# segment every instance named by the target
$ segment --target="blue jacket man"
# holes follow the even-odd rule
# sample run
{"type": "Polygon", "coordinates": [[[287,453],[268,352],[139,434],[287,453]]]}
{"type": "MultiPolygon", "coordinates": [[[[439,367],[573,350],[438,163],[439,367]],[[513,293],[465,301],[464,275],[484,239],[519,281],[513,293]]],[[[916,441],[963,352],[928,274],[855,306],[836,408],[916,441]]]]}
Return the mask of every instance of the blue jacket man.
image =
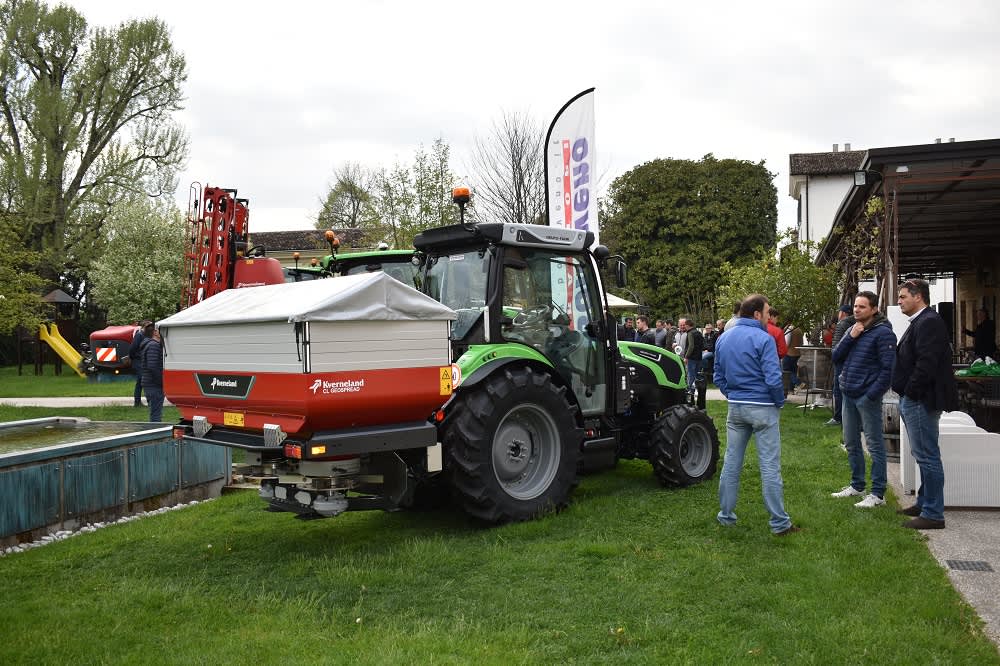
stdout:
{"type": "Polygon", "coordinates": [[[128,354],[131,363],[131,367],[135,375],[134,398],[134,407],[141,407],[142,382],[143,368],[142,360],[143,350],[145,345],[152,335],[153,325],[151,321],[147,320],[143,320],[136,331],[129,349],[128,354]]]}
{"type": "Polygon", "coordinates": [[[751,434],[755,437],[765,506],[770,514],[769,526],[773,534],[782,536],[799,531],[785,511],[783,501],[783,484],[780,468],[780,450],[779,409],[785,404],[781,373],[774,339],[765,330],[770,305],[764,296],[755,294],[747,297],[740,305],[739,319],[727,326],[727,331],[716,340],[714,382],[728,399],[727,443],[719,490],[720,510],[716,519],[724,526],[736,524],[737,517],[734,512],[745,453],[751,434]]]}
{"type": "Polygon", "coordinates": [[[142,386],[145,391],[150,411],[150,422],[162,422],[162,410],[164,402],[163,381],[163,366],[162,349],[159,331],[154,329],[151,336],[143,346],[142,357],[143,361],[142,386]]]}
{"type": "Polygon", "coordinates": [[[833,361],[839,372],[838,379],[842,403],[842,425],[851,473],[851,483],[830,495],[837,498],[863,496],[854,506],[860,508],[871,508],[885,504],[884,497],[887,483],[886,456],[883,434],[882,409],[882,398],[890,386],[896,355],[896,337],[888,321],[877,309],[878,299],[872,291],[862,291],[857,295],[853,308],[854,323],[844,334],[832,352],[833,361]],[[861,442],[862,430],[871,456],[871,493],[866,496],[866,464],[861,442]]]}

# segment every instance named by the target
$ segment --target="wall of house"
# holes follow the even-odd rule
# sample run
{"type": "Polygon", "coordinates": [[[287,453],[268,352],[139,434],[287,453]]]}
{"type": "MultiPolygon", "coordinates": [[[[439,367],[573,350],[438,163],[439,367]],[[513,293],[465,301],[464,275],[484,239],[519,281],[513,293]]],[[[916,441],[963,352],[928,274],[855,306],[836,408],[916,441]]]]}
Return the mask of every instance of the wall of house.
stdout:
{"type": "Polygon", "coordinates": [[[809,175],[807,185],[800,190],[800,214],[799,239],[817,242],[828,236],[831,230],[837,210],[853,185],[853,174],[839,174],[835,175],[809,175]]]}

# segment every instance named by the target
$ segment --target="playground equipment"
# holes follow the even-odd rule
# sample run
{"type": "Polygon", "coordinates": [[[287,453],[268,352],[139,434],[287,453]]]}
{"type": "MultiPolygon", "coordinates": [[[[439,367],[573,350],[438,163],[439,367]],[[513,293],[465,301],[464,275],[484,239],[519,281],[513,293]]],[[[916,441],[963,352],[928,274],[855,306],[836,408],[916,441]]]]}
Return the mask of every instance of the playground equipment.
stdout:
{"type": "Polygon", "coordinates": [[[81,362],[83,358],[79,352],[75,349],[64,339],[60,333],[57,325],[53,322],[46,326],[46,324],[41,324],[39,328],[39,339],[44,342],[68,365],[81,377],[87,377],[81,366],[81,362]]]}

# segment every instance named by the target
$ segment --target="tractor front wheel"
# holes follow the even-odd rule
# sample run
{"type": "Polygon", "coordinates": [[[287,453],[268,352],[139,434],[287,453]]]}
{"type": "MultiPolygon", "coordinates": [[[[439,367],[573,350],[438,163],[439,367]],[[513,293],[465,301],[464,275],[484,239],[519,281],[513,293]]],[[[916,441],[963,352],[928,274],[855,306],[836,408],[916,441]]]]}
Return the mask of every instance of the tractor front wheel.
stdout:
{"type": "Polygon", "coordinates": [[[509,366],[462,395],[450,409],[442,440],[447,451],[448,472],[453,492],[467,513],[485,522],[498,523],[526,520],[565,506],[575,485],[582,432],[574,420],[576,408],[567,401],[564,389],[553,384],[550,376],[527,367],[518,368],[509,366]]]}
{"type": "Polygon", "coordinates": [[[719,440],[716,427],[706,413],[686,404],[672,406],[654,423],[651,433],[651,443],[650,460],[656,477],[664,485],[684,487],[712,478],[716,471],[719,455],[719,440]]]}

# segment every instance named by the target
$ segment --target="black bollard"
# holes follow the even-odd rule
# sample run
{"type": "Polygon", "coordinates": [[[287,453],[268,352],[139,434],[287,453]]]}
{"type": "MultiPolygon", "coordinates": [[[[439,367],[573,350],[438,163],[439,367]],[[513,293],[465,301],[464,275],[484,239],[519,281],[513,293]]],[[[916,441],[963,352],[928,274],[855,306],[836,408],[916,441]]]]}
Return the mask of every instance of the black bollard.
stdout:
{"type": "Polygon", "coordinates": [[[695,381],[695,385],[697,392],[697,409],[704,411],[706,407],[707,379],[704,372],[699,372],[695,381]]]}

